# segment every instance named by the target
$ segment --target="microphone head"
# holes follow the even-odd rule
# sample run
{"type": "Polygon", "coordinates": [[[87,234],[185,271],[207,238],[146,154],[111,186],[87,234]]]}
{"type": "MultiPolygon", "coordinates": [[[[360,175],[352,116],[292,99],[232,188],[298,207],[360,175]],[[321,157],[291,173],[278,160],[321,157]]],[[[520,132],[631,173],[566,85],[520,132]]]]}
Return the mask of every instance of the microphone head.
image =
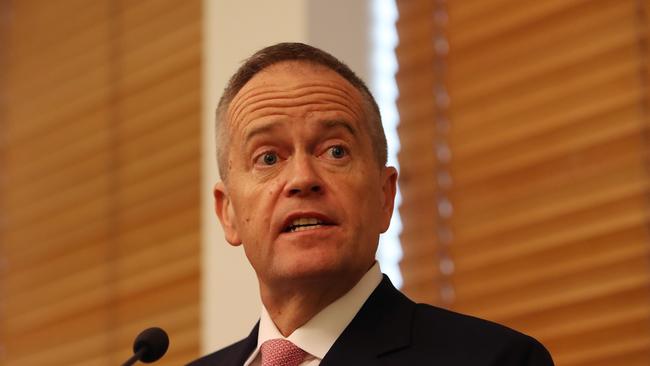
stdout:
{"type": "Polygon", "coordinates": [[[134,353],[138,353],[140,350],[144,350],[140,360],[145,363],[149,363],[159,360],[166,352],[169,345],[169,337],[163,329],[156,327],[152,327],[141,332],[136,338],[133,345],[133,349],[134,353]]]}

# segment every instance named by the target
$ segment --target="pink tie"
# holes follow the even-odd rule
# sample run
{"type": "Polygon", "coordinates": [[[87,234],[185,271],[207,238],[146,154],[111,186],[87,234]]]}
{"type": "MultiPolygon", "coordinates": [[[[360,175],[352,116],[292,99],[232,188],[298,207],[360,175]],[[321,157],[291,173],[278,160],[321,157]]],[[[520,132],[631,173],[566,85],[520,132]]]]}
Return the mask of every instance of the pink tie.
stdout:
{"type": "Polygon", "coordinates": [[[272,339],[264,342],[261,346],[262,366],[297,366],[305,359],[306,352],[288,340],[282,339],[272,339]]]}

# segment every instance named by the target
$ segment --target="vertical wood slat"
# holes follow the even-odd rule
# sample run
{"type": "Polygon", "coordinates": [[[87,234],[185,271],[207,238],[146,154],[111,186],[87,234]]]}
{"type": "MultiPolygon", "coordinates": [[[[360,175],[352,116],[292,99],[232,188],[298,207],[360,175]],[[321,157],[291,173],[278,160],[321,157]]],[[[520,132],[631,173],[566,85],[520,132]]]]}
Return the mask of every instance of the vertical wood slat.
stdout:
{"type": "Polygon", "coordinates": [[[157,364],[174,365],[185,363],[198,356],[199,332],[199,178],[201,3],[195,0],[181,3],[167,0],[85,2],[69,0],[54,3],[40,0],[2,1],[0,39],[10,52],[0,52],[1,69],[13,71],[0,77],[0,311],[0,364],[9,366],[38,365],[115,365],[128,358],[133,337],[146,326],[161,326],[169,332],[171,341],[170,353],[157,364]]]}
{"type": "Polygon", "coordinates": [[[400,43],[396,51],[400,68],[398,72],[402,178],[403,260],[404,290],[417,299],[496,320],[536,336],[549,347],[558,365],[647,365],[650,355],[650,212],[649,135],[648,56],[649,42],[648,1],[554,1],[532,6],[515,1],[463,2],[398,1],[400,43]],[[440,162],[435,149],[440,137],[436,129],[435,70],[442,56],[447,59],[445,87],[449,90],[451,188],[437,189],[440,162]],[[449,197],[454,212],[444,223],[452,228],[450,245],[440,242],[438,203],[443,194],[449,197]],[[449,55],[440,56],[433,49],[435,15],[444,20],[450,48],[449,55]],[[440,3],[448,13],[448,19],[433,14],[440,3]],[[441,293],[446,291],[450,302],[442,302],[441,293]],[[452,267],[440,254],[450,255],[452,267]]]}

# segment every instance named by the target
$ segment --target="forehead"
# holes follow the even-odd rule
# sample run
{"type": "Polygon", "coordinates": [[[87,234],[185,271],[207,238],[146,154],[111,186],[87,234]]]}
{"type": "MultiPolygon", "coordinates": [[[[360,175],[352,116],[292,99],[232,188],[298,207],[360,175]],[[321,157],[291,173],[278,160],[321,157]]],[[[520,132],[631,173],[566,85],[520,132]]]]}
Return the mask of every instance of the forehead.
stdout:
{"type": "Polygon", "coordinates": [[[307,82],[321,83],[345,89],[350,92],[355,91],[357,89],[344,78],[336,72],[325,66],[319,64],[298,60],[299,61],[292,60],[290,61],[283,61],[272,65],[265,68],[252,77],[242,88],[237,94],[234,99],[245,94],[252,89],[268,86],[272,86],[289,89],[307,82]]]}
{"type": "Polygon", "coordinates": [[[248,81],[231,101],[227,111],[227,120],[230,127],[241,128],[257,118],[277,114],[303,113],[315,110],[326,111],[338,111],[358,121],[365,120],[364,100],[360,92],[351,83],[334,71],[324,66],[300,61],[284,61],[270,66],[261,71],[248,81]]]}

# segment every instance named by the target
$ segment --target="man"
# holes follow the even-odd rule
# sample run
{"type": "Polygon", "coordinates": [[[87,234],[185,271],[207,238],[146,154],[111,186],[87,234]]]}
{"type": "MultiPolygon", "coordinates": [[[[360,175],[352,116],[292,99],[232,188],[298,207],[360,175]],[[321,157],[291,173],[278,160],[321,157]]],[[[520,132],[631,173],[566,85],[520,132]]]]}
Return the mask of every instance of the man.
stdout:
{"type": "Polygon", "coordinates": [[[230,81],[217,108],[218,161],[222,180],[214,188],[216,211],[229,243],[243,248],[258,278],[263,307],[260,320],[246,339],[189,364],[193,366],[210,365],[504,365],[553,365],[551,357],[541,344],[531,338],[499,325],[426,305],[414,303],[394,288],[386,276],[382,276],[375,258],[380,233],[387,230],[393,210],[397,173],[393,167],[386,167],[386,143],[377,106],[366,86],[350,69],[332,56],[318,49],[299,43],[282,43],[260,50],[244,63],[230,81]]]}

